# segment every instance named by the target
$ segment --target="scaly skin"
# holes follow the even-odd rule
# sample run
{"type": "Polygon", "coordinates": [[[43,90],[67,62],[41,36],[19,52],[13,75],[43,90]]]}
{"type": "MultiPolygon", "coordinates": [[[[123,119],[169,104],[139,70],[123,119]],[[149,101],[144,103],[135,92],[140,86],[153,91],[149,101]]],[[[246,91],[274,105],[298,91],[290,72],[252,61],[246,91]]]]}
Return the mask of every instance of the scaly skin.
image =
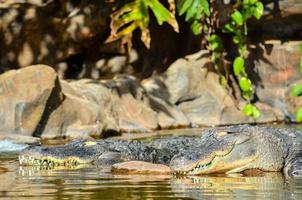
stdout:
{"type": "Polygon", "coordinates": [[[136,141],[113,140],[109,139],[92,142],[86,141],[78,141],[59,147],[31,147],[21,152],[19,159],[21,165],[43,165],[50,166],[59,165],[72,166],[84,163],[93,163],[99,165],[112,165],[115,163],[132,160],[138,160],[169,165],[174,172],[179,174],[192,175],[216,173],[236,173],[251,169],[258,169],[264,171],[281,171],[286,175],[294,177],[302,177],[302,131],[292,129],[260,127],[255,126],[241,125],[208,129],[204,131],[201,136],[189,137],[174,137],[158,139],[148,144],[136,141]]]}
{"type": "Polygon", "coordinates": [[[62,146],[52,147],[44,147],[36,146],[27,148],[20,153],[19,158],[19,163],[22,165],[64,166],[74,166],[87,163],[92,163],[98,165],[113,165],[114,163],[133,160],[137,160],[156,163],[167,164],[175,154],[182,150],[182,151],[190,147],[190,143],[197,139],[196,137],[182,137],[165,138],[156,140],[147,145],[142,142],[138,141],[115,140],[109,139],[92,141],[78,140],[62,146]]]}
{"type": "Polygon", "coordinates": [[[169,165],[176,172],[195,175],[198,174],[223,173],[235,173],[244,171],[250,169],[258,169],[262,171],[281,171],[286,175],[294,177],[302,177],[302,131],[293,129],[250,126],[234,126],[230,127],[226,127],[209,129],[205,131],[198,145],[181,152],[173,157],[169,165]]]}

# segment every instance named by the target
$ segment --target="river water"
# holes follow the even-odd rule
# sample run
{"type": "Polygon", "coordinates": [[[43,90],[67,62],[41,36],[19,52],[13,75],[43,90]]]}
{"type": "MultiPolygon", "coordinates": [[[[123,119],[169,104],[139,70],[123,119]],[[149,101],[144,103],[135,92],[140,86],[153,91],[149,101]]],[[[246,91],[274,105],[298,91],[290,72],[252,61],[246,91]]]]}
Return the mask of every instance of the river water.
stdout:
{"type": "Polygon", "coordinates": [[[2,154],[0,157],[0,199],[12,199],[21,200],[25,199],[38,200],[51,199],[55,200],[60,199],[72,199],[76,200],[85,199],[89,200],[98,199],[121,199],[125,200],[132,199],[239,199],[302,199],[302,180],[285,179],[281,173],[263,173],[252,176],[245,176],[240,174],[225,176],[203,176],[181,177],[168,176],[122,175],[111,174],[107,169],[102,169],[95,166],[87,166],[76,169],[55,169],[51,170],[45,169],[39,169],[31,167],[20,167],[18,163],[16,154],[2,154]]]}

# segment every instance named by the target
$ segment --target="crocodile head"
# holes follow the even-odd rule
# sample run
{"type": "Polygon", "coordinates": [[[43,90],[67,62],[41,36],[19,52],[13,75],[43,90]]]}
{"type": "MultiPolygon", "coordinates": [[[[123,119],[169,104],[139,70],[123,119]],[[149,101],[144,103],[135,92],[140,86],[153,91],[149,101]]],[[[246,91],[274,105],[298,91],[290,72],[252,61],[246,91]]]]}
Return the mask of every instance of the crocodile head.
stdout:
{"type": "Polygon", "coordinates": [[[80,140],[82,141],[78,141],[72,142],[67,145],[54,147],[43,147],[37,146],[28,148],[22,151],[19,156],[19,161],[20,165],[29,165],[50,166],[48,167],[57,166],[68,166],[73,167],[81,164],[90,163],[96,160],[104,151],[104,149],[102,149],[102,145],[98,145],[98,143],[96,142],[80,140]]]}
{"type": "Polygon", "coordinates": [[[232,173],[244,171],[258,157],[257,146],[252,135],[248,132],[241,131],[234,128],[230,127],[226,129],[209,129],[201,136],[199,145],[195,147],[179,153],[172,158],[170,162],[170,166],[174,173],[178,174],[191,175],[218,173],[232,173]]]}

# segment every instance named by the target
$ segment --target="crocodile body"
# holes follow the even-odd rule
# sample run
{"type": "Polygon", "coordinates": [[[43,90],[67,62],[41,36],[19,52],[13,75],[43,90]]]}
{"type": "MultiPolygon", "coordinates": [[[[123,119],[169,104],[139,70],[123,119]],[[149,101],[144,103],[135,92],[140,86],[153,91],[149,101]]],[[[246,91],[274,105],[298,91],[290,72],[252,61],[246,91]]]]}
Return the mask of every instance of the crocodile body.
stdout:
{"type": "Polygon", "coordinates": [[[280,171],[287,175],[294,177],[302,177],[302,131],[295,129],[263,127],[244,125],[234,126],[214,128],[204,130],[200,136],[192,136],[168,137],[155,140],[148,144],[138,141],[114,140],[110,139],[91,141],[77,141],[58,147],[31,147],[26,149],[20,153],[19,159],[20,165],[48,165],[46,166],[61,165],[70,166],[85,163],[93,163],[97,165],[112,165],[119,162],[137,160],[168,165],[174,173],[188,175],[192,175],[216,173],[236,173],[251,169],[257,169],[263,171],[280,171]]]}

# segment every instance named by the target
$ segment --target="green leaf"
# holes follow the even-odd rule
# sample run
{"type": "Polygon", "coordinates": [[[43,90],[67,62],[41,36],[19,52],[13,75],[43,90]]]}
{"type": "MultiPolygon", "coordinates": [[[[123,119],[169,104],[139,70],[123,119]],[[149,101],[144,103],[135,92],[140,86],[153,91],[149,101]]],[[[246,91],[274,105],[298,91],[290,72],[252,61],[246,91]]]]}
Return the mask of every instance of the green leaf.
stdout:
{"type": "Polygon", "coordinates": [[[194,0],[178,0],[177,3],[177,9],[179,16],[183,15],[188,9],[191,5],[193,1],[194,0]]]}
{"type": "Polygon", "coordinates": [[[246,104],[243,108],[243,110],[242,110],[245,115],[248,116],[252,116],[253,112],[253,108],[251,104],[246,104]]]}
{"type": "Polygon", "coordinates": [[[214,51],[222,51],[223,49],[223,44],[222,40],[218,35],[214,34],[210,35],[207,39],[210,45],[210,49],[214,51]]]}
{"type": "Polygon", "coordinates": [[[257,2],[255,5],[255,8],[253,10],[253,16],[257,19],[259,20],[263,14],[263,12],[264,8],[262,3],[261,2],[257,2]]]}
{"type": "Polygon", "coordinates": [[[206,16],[210,16],[210,12],[209,5],[207,0],[199,0],[201,6],[203,11],[206,15],[206,16]]]}
{"type": "Polygon", "coordinates": [[[234,21],[235,21],[237,25],[242,26],[243,24],[243,19],[242,15],[239,11],[235,11],[231,16],[231,17],[233,20],[234,21]]]}
{"type": "Polygon", "coordinates": [[[189,20],[195,19],[197,20],[198,18],[196,16],[198,11],[198,14],[201,14],[200,10],[197,10],[198,6],[198,2],[197,0],[193,0],[192,4],[191,5],[186,12],[186,15],[185,20],[187,21],[191,21],[189,20]]]}
{"type": "Polygon", "coordinates": [[[249,101],[252,97],[253,94],[252,91],[243,91],[242,95],[244,98],[245,99],[249,101]]]}
{"type": "Polygon", "coordinates": [[[149,7],[150,7],[156,18],[159,25],[162,25],[164,21],[165,22],[166,22],[172,26],[177,33],[178,31],[178,25],[176,20],[173,14],[166,8],[157,0],[145,0],[145,1],[149,7]]]}
{"type": "Polygon", "coordinates": [[[302,122],[302,107],[301,107],[297,110],[296,115],[296,120],[298,123],[302,122]]]}
{"type": "Polygon", "coordinates": [[[258,118],[259,118],[261,114],[260,110],[256,107],[254,105],[253,114],[253,118],[257,119],[258,118]]]}
{"type": "Polygon", "coordinates": [[[236,44],[239,44],[241,42],[241,38],[237,35],[236,34],[233,38],[233,42],[236,44]]]}
{"type": "Polygon", "coordinates": [[[178,0],[177,3],[177,11],[180,16],[186,13],[185,20],[187,21],[191,21],[200,20],[204,14],[207,16],[211,15],[210,14],[209,4],[207,0],[178,0]]]}
{"type": "Polygon", "coordinates": [[[190,27],[192,32],[193,32],[194,35],[199,35],[201,32],[201,24],[196,20],[194,20],[194,21],[191,25],[190,27]]]}
{"type": "Polygon", "coordinates": [[[301,84],[299,85],[293,85],[290,92],[290,96],[297,97],[295,96],[300,96],[302,93],[302,85],[301,84]]]}
{"type": "Polygon", "coordinates": [[[245,78],[247,77],[242,77],[241,79],[240,77],[239,84],[239,85],[242,91],[247,92],[252,91],[252,84],[250,80],[251,79],[245,78]]]}
{"type": "Polygon", "coordinates": [[[223,32],[228,33],[233,33],[235,31],[234,27],[230,24],[225,24],[223,28],[223,32]]]}
{"type": "Polygon", "coordinates": [[[260,113],[259,109],[251,104],[247,104],[243,107],[243,111],[242,109],[243,113],[247,116],[250,116],[256,119],[260,117],[261,113],[260,113]]]}
{"type": "Polygon", "coordinates": [[[236,57],[236,58],[233,63],[233,70],[235,75],[238,76],[243,72],[245,71],[244,68],[244,59],[241,57],[236,57]]]}

